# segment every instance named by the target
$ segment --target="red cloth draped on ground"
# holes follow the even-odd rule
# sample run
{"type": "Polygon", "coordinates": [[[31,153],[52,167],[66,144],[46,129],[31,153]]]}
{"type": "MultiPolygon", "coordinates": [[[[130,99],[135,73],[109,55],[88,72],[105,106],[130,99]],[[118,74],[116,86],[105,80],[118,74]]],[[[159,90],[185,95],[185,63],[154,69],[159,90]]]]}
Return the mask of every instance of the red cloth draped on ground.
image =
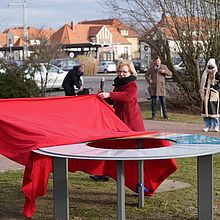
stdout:
{"type": "MultiPolygon", "coordinates": [[[[97,98],[96,95],[85,95],[87,96],[69,97],[33,98],[11,99],[0,99],[0,153],[5,156],[21,164],[25,165],[25,170],[23,180],[23,191],[25,195],[25,203],[23,212],[25,216],[30,217],[34,214],[36,197],[45,195],[49,176],[52,170],[52,158],[36,154],[30,151],[42,147],[69,144],[106,138],[115,137],[120,137],[141,134],[151,132],[133,132],[119,119],[115,116],[114,111],[110,106],[103,101],[97,98]]],[[[159,185],[165,179],[177,169],[176,160],[163,160],[155,162],[151,161],[145,162],[145,183],[150,195],[159,185]]],[[[115,162],[111,161],[86,161],[86,163],[82,160],[69,160],[69,171],[81,170],[93,174],[105,174],[116,178],[115,162]]],[[[125,167],[126,181],[126,185],[134,191],[137,183],[137,175],[136,162],[126,162],[125,167]]],[[[153,140],[149,142],[149,147],[168,146],[169,141],[153,140]]]]}

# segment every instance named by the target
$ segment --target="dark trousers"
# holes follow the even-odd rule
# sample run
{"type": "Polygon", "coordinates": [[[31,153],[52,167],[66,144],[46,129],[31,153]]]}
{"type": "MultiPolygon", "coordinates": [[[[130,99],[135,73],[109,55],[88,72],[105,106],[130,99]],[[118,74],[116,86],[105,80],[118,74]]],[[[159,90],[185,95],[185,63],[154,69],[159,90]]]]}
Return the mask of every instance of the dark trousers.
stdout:
{"type": "MultiPolygon", "coordinates": [[[[166,103],[166,97],[164,96],[159,96],[159,98],[161,105],[164,119],[165,118],[167,118],[168,117],[166,103]]],[[[151,103],[152,117],[154,118],[156,116],[157,104],[157,96],[151,96],[151,103]]]]}
{"type": "Polygon", "coordinates": [[[67,85],[64,86],[63,84],[63,86],[65,94],[65,96],[73,96],[77,95],[75,94],[75,90],[73,86],[67,85]]]}

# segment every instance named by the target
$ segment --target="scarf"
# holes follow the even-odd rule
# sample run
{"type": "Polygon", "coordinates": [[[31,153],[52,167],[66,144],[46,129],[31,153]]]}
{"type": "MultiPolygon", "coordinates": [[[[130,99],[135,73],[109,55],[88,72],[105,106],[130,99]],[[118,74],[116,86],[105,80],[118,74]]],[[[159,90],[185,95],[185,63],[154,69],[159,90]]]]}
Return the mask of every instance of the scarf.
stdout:
{"type": "Polygon", "coordinates": [[[211,74],[213,74],[215,76],[215,75],[218,70],[216,64],[215,67],[211,70],[210,70],[206,67],[205,71],[204,71],[201,79],[200,88],[200,95],[202,99],[203,100],[204,100],[204,96],[206,95],[208,97],[211,84],[212,85],[214,85],[215,78],[216,77],[212,78],[208,75],[211,74]],[[204,93],[205,87],[206,89],[206,94],[204,93]]]}
{"type": "Polygon", "coordinates": [[[128,83],[132,81],[135,81],[137,77],[133,75],[128,76],[130,77],[120,78],[118,76],[114,79],[114,83],[113,86],[118,87],[119,87],[128,83]]]}

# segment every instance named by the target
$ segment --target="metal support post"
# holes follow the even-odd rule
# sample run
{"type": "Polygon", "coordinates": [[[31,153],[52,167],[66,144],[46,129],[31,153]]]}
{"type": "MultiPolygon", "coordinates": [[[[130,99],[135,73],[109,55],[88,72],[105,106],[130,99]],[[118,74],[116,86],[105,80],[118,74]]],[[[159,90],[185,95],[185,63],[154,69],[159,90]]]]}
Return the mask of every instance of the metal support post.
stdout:
{"type": "Polygon", "coordinates": [[[117,212],[118,220],[125,220],[125,186],[124,169],[124,165],[123,161],[117,161],[117,212]]]}
{"type": "Polygon", "coordinates": [[[53,162],[53,185],[54,191],[53,189],[54,203],[54,216],[55,220],[69,220],[69,199],[68,180],[68,160],[64,158],[60,158],[54,157],[53,162]]]}
{"type": "Polygon", "coordinates": [[[212,220],[213,218],[213,157],[212,155],[208,155],[206,156],[201,156],[197,157],[197,170],[198,190],[198,219],[201,220],[212,220]]]}
{"type": "MultiPolygon", "coordinates": [[[[144,161],[140,160],[142,161],[138,161],[138,207],[142,208],[143,206],[144,208],[144,161]]],[[[142,149],[142,140],[138,140],[138,149],[142,149]]]]}

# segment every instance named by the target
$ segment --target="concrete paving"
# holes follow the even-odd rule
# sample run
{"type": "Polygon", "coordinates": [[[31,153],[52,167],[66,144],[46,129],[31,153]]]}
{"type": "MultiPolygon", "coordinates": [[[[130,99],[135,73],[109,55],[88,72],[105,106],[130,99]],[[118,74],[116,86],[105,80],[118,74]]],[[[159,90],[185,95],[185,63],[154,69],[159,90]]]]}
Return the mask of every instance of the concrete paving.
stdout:
{"type": "Polygon", "coordinates": [[[159,193],[167,191],[171,191],[179,189],[191,187],[191,184],[184,182],[177,181],[175,180],[167,179],[157,188],[156,193],[159,193]]]}
{"type": "Polygon", "coordinates": [[[17,163],[7,158],[0,154],[0,172],[8,171],[13,170],[23,169],[24,167],[24,166],[17,163]]]}
{"type": "Polygon", "coordinates": [[[144,122],[145,128],[146,130],[150,130],[162,132],[181,133],[192,134],[196,134],[212,136],[219,137],[220,139],[220,133],[218,132],[203,132],[204,125],[202,124],[184,123],[173,122],[168,120],[145,120],[144,122]]]}

